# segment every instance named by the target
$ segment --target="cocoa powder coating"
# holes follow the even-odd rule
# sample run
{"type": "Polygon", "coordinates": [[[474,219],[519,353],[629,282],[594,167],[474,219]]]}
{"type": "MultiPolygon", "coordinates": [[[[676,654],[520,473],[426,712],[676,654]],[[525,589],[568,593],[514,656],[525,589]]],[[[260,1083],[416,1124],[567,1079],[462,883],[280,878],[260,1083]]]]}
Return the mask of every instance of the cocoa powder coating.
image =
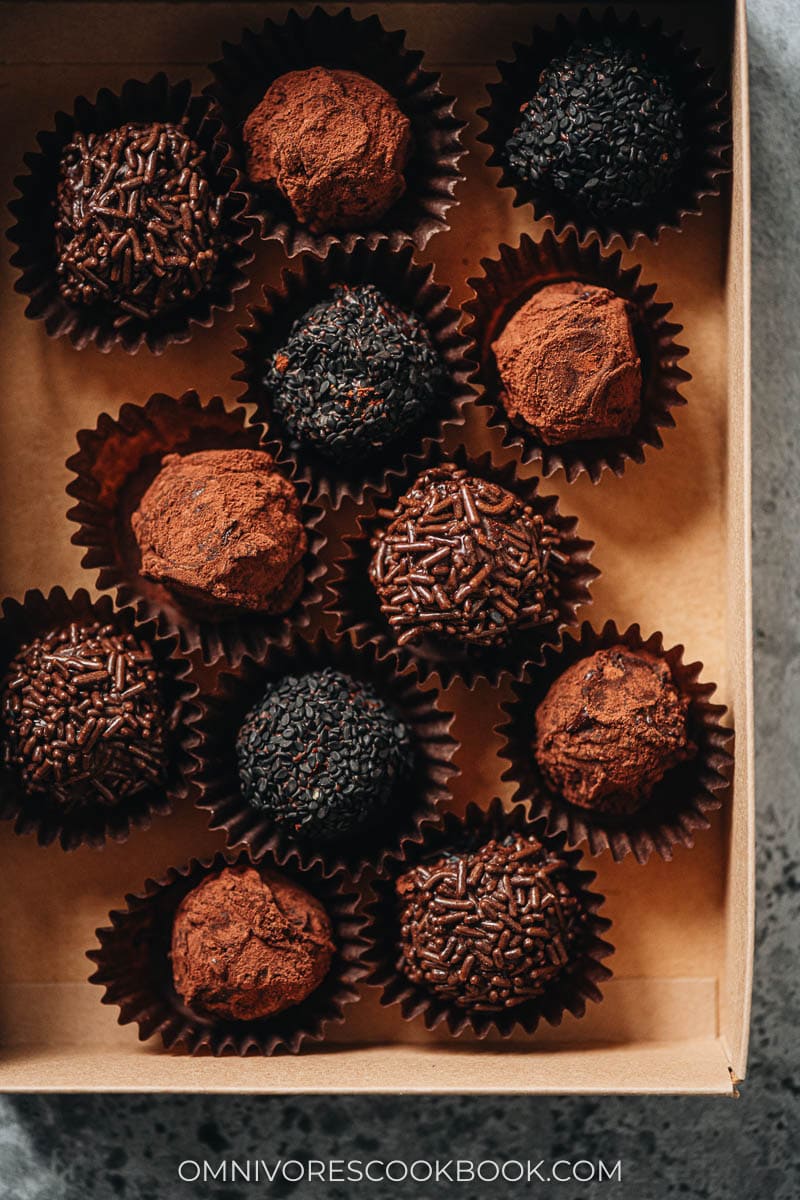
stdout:
{"type": "Polygon", "coordinates": [[[548,445],[630,435],[640,417],[642,372],[633,334],[627,301],[605,288],[574,281],[550,284],[534,294],[511,317],[492,346],[502,386],[501,400],[511,420],[526,432],[531,432],[548,445]]]}
{"type": "Polygon", "coordinates": [[[202,608],[226,607],[273,614],[285,613],[297,599],[305,582],[302,562],[308,540],[301,520],[301,506],[294,487],[275,467],[273,459],[265,452],[244,448],[168,455],[130,520],[141,554],[141,573],[202,608]]]}
{"type": "Polygon", "coordinates": [[[673,681],[668,662],[644,650],[632,651],[622,645],[600,651],[572,665],[554,682],[535,713],[534,753],[540,769],[549,785],[572,804],[610,814],[628,814],[640,808],[667,771],[695,754],[687,726],[688,698],[681,694],[673,681]]]}
{"type": "Polygon", "coordinates": [[[305,1000],[326,978],[335,950],[330,919],[320,902],[293,881],[276,872],[236,866],[208,876],[183,899],[174,917],[171,952],[174,987],[185,1003],[199,1013],[235,1020],[256,1020],[274,1015],[305,1000]]]}
{"type": "Polygon", "coordinates": [[[275,187],[288,201],[297,219],[316,233],[361,228],[380,219],[403,194],[406,188],[404,173],[411,147],[410,123],[392,96],[374,81],[352,71],[315,67],[286,73],[275,80],[245,122],[243,134],[246,147],[248,175],[253,182],[275,187]]]}

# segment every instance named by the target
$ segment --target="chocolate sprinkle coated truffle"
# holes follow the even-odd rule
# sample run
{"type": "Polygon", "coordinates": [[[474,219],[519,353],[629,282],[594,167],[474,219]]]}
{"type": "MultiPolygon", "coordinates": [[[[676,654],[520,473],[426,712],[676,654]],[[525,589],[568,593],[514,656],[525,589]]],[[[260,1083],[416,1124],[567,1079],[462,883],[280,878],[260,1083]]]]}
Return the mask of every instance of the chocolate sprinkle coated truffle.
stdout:
{"type": "Polygon", "coordinates": [[[570,952],[579,934],[584,914],[580,902],[563,878],[568,864],[534,838],[515,833],[501,840],[490,840],[479,848],[447,853],[421,864],[400,877],[396,884],[402,958],[399,967],[411,981],[460,1007],[477,1011],[500,1011],[540,997],[570,961],[570,952]]]}
{"type": "Polygon", "coordinates": [[[425,325],[413,312],[406,312],[385,297],[373,283],[356,287],[334,286],[330,298],[315,305],[294,323],[287,341],[274,354],[265,379],[275,411],[293,437],[335,462],[349,465],[375,455],[411,429],[437,402],[444,380],[444,367],[425,325]]]}
{"type": "Polygon", "coordinates": [[[402,646],[433,634],[479,646],[502,644],[513,630],[541,625],[556,618],[554,581],[550,571],[551,562],[559,558],[557,534],[532,507],[501,486],[448,464],[423,472],[409,491],[400,498],[395,513],[382,512],[391,522],[372,539],[373,554],[369,574],[380,600],[381,610],[402,646]]]}
{"type": "Polygon", "coordinates": [[[28,793],[49,795],[66,809],[93,803],[115,806],[143,790],[164,783],[166,772],[166,718],[160,696],[158,670],[150,649],[131,634],[97,622],[75,623],[37,638],[22,648],[12,661],[2,686],[3,756],[5,765],[17,770],[28,793]]]}
{"type": "Polygon", "coordinates": [[[175,915],[170,949],[175,990],[197,1012],[231,1020],[257,1020],[272,1016],[302,1002],[321,984],[328,973],[335,950],[330,920],[322,904],[294,881],[276,872],[245,867],[225,869],[209,876],[184,897],[175,915]]]}
{"type": "Polygon", "coordinates": [[[507,144],[509,167],[546,199],[556,193],[568,198],[591,214],[612,215],[642,208],[669,190],[685,157],[684,104],[677,98],[667,75],[652,63],[639,46],[607,37],[597,42],[574,46],[564,58],[555,60],[540,74],[538,87],[530,102],[523,106],[521,120],[507,144]]]}
{"type": "Polygon", "coordinates": [[[674,683],[667,661],[646,651],[614,646],[576,662],[555,680],[536,712],[534,751],[539,767],[549,784],[570,803],[605,813],[624,814],[638,810],[667,771],[695,754],[687,729],[688,698],[682,695],[674,683]]]}
{"type": "Polygon", "coordinates": [[[279,827],[292,835],[330,841],[368,828],[381,819],[392,802],[403,802],[399,790],[411,774],[413,755],[410,730],[370,686],[328,667],[299,676],[288,676],[267,686],[265,696],[250,712],[236,739],[242,795],[252,807],[266,811],[279,827]]]}
{"type": "Polygon", "coordinates": [[[221,198],[210,194],[202,150],[177,126],[172,124],[128,124],[104,133],[77,134],[64,150],[58,187],[55,235],[60,291],[66,300],[84,306],[104,301],[121,309],[119,327],[133,316],[145,320],[192,299],[210,283],[217,263],[221,198]]]}

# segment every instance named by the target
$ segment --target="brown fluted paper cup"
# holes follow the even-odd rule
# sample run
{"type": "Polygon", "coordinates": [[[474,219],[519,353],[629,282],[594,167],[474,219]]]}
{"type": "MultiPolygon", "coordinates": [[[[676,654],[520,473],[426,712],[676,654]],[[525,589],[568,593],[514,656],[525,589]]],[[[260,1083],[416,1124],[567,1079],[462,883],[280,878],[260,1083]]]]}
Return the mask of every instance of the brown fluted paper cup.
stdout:
{"type": "MultiPolygon", "coordinates": [[[[518,1029],[533,1035],[542,1020],[557,1027],[568,1013],[579,1019],[585,1014],[587,1001],[598,1002],[602,999],[601,986],[612,974],[602,961],[613,952],[613,946],[603,939],[612,922],[598,915],[605,898],[589,890],[596,875],[582,869],[581,854],[563,849],[564,837],[547,838],[543,821],[532,821],[523,804],[506,811],[496,797],[486,811],[472,803],[463,819],[448,813],[441,829],[432,831],[406,864],[399,865],[374,881],[367,910],[368,922],[365,936],[370,946],[364,957],[371,968],[366,982],[381,989],[380,1004],[398,1007],[401,1018],[407,1021],[420,1017],[429,1031],[443,1025],[454,1037],[467,1031],[481,1039],[491,1031],[507,1038],[518,1029]],[[545,847],[557,868],[558,879],[578,901],[578,931],[560,971],[547,980],[540,994],[496,1009],[461,1004],[410,978],[400,937],[397,885],[403,871],[459,848],[475,849],[494,839],[501,842],[515,834],[534,839],[545,847]]],[[[467,936],[456,923],[456,913],[471,913],[467,880],[463,900],[448,901],[453,907],[453,940],[467,936]]],[[[504,951],[497,949],[494,964],[498,974],[498,987],[502,987],[504,951]]],[[[493,926],[506,920],[502,914],[493,916],[493,926]]],[[[520,923],[511,915],[509,933],[520,923]]],[[[431,971],[439,971],[434,953],[431,971]]],[[[478,949],[477,941],[470,936],[470,943],[478,949]]],[[[503,905],[495,905],[495,914],[503,905]]]]}
{"type": "Polygon", "coordinates": [[[709,828],[709,813],[719,809],[731,780],[733,731],[720,723],[726,711],[725,706],[710,702],[717,685],[701,680],[702,663],[684,663],[682,645],[665,649],[660,631],[644,638],[636,623],[623,631],[611,620],[598,632],[586,621],[579,631],[567,635],[560,649],[547,649],[543,666],[513,686],[515,699],[505,706],[508,719],[496,730],[505,742],[500,755],[510,763],[502,778],[516,783],[515,799],[529,801],[533,816],[546,818],[549,832],[565,834],[569,846],[587,844],[590,854],[597,855],[608,849],[617,862],[630,853],[644,865],[654,853],[669,862],[677,846],[693,847],[697,832],[709,828]],[[535,760],[533,749],[535,711],[553,683],[566,668],[599,650],[617,645],[646,651],[665,660],[678,691],[688,699],[687,732],[696,752],[689,760],[671,768],[657,784],[648,800],[632,813],[609,814],[579,807],[567,801],[549,786],[535,760]]]}

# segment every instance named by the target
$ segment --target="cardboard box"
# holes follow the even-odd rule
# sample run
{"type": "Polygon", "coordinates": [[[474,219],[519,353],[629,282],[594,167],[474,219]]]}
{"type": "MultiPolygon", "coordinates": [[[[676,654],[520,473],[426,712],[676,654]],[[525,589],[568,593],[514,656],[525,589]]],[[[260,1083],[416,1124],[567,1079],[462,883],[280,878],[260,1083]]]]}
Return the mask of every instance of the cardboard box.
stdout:
{"type": "MultiPolygon", "coordinates": [[[[693,377],[664,450],[597,487],[556,477],[545,483],[596,541],[595,562],[603,569],[588,616],[662,629],[669,644],[683,641],[689,658],[703,659],[737,730],[733,795],[691,852],[679,850],[673,863],[594,860],[617,948],[604,1001],[585,1016],[510,1042],[454,1040],[378,1007],[374,992],[354,1006],[323,1047],[295,1058],[224,1060],[181,1058],[137,1042],[135,1028],[116,1026],[116,1010],[102,1007],[84,953],[122,896],[172,863],[218,847],[201,814],[187,807],[122,845],[67,854],[0,831],[0,1090],[325,1091],[728,1093],[745,1074],[753,934],[753,765],[750,584],[749,239],[747,61],[744,0],[637,5],[646,19],[660,13],[731,80],[734,154],[732,183],[679,233],[626,254],[676,307],[693,377]]],[[[94,426],[98,414],[162,390],[176,395],[190,387],[234,401],[235,331],[259,284],[281,264],[278,248],[262,244],[237,310],[161,358],[74,351],[66,340],[49,341],[40,323],[27,321],[4,254],[0,307],[5,352],[0,414],[0,592],[20,596],[28,588],[92,583],[68,537],[65,463],[81,427],[94,426]]],[[[0,146],[4,203],[35,133],[78,94],[164,69],[203,86],[222,41],[288,6],[258,3],[5,3],[0,14],[4,127],[0,146]]],[[[460,304],[481,258],[530,227],[529,209],[512,209],[510,191],[499,191],[474,136],[485,85],[515,40],[525,40],[531,25],[582,7],[571,3],[389,3],[357,6],[380,14],[390,28],[405,27],[410,45],[423,48],[470,121],[467,173],[449,233],[435,237],[426,252],[460,304]]],[[[483,690],[470,710],[456,689],[462,750],[454,805],[504,792],[487,714],[502,695],[483,690]]]]}

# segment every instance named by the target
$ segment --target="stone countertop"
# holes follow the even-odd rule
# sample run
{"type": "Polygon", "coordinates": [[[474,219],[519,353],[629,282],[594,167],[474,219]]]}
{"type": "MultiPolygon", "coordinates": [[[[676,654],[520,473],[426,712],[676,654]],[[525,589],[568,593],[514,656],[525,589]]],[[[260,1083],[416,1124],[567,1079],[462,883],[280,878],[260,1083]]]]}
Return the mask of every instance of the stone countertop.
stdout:
{"type": "MultiPolygon", "coordinates": [[[[800,990],[797,965],[797,932],[800,927],[800,810],[796,790],[800,753],[800,570],[797,529],[800,519],[800,338],[797,331],[796,298],[800,290],[800,7],[795,0],[750,0],[754,230],[753,370],[756,683],[759,883],[756,975],[750,1067],[740,1102],[691,1098],[564,1099],[362,1098],[57,1097],[0,1099],[0,1196],[13,1200],[157,1200],[178,1195],[243,1200],[250,1195],[351,1197],[363,1190],[342,1185],[273,1188],[176,1184],[174,1171],[179,1157],[258,1156],[268,1138],[271,1154],[343,1158],[401,1154],[412,1144],[417,1157],[495,1157],[536,1151],[536,1157],[578,1156],[624,1162],[623,1184],[575,1185],[558,1190],[568,1200],[605,1195],[650,1200],[765,1196],[773,1200],[796,1200],[800,1193],[800,1156],[796,1142],[800,1104],[800,990]]],[[[501,1197],[524,1194],[519,1184],[445,1186],[443,1194],[501,1197]]],[[[421,1195],[427,1190],[399,1185],[387,1189],[371,1186],[368,1194],[421,1195]]]]}

